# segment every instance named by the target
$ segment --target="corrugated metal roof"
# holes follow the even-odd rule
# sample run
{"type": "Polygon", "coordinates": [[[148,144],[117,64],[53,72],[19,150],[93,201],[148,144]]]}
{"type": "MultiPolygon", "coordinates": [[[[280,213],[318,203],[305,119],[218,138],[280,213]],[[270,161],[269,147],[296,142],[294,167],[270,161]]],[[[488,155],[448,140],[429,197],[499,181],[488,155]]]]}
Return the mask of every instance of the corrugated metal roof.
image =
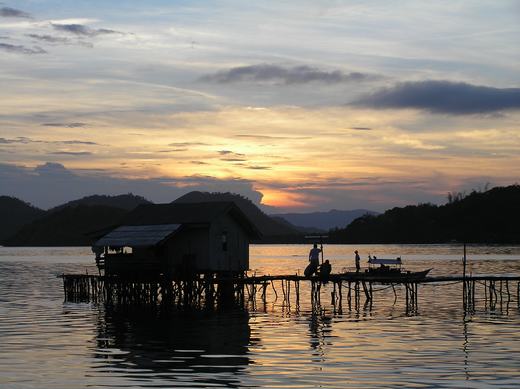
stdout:
{"type": "Polygon", "coordinates": [[[145,247],[154,246],[176,231],[182,224],[163,224],[159,225],[121,226],[115,229],[94,243],[94,247],[103,247],[107,246],[118,247],[145,247]]]}

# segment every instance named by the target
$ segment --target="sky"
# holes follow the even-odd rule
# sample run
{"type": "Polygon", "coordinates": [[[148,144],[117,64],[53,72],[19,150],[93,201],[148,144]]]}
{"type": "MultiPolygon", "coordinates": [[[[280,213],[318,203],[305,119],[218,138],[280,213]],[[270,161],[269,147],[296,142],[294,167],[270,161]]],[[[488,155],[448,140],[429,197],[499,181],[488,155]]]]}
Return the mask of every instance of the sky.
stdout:
{"type": "Polygon", "coordinates": [[[246,196],[267,210],[305,212],[318,210],[363,208],[378,211],[409,204],[446,202],[447,194],[520,182],[520,1],[278,1],[83,1],[7,0],[0,3],[0,194],[15,196],[45,209],[90,194],[136,193],[156,202],[168,202],[192,190],[235,192],[246,196]]]}

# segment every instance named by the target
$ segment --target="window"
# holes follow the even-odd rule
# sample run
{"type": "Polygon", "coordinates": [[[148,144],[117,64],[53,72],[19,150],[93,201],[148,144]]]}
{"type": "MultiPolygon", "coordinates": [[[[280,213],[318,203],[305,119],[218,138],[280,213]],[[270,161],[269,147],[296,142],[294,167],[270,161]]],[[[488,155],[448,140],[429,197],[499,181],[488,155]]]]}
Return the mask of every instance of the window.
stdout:
{"type": "Polygon", "coordinates": [[[227,235],[227,231],[224,231],[222,234],[222,251],[227,251],[228,246],[227,235]]]}

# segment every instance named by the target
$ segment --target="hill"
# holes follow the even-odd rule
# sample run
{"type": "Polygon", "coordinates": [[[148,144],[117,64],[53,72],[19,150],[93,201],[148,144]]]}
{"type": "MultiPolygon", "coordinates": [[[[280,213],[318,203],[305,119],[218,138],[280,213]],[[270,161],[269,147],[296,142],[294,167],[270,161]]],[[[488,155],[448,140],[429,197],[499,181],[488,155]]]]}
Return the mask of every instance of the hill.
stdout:
{"type": "Polygon", "coordinates": [[[294,226],[317,230],[326,231],[336,228],[344,228],[354,220],[366,214],[376,214],[375,212],[363,209],[351,210],[336,210],[335,209],[325,212],[295,213],[274,214],[269,216],[273,217],[277,217],[285,219],[294,226]]]}
{"type": "Polygon", "coordinates": [[[4,243],[9,246],[87,246],[91,244],[94,239],[91,235],[92,231],[100,230],[118,223],[128,211],[120,208],[95,205],[90,206],[81,204],[71,207],[67,207],[47,213],[42,217],[24,226],[13,236],[7,239],[4,243]]]}
{"type": "Polygon", "coordinates": [[[13,235],[24,225],[33,221],[44,215],[44,211],[16,198],[7,196],[0,196],[0,220],[2,221],[0,224],[0,242],[13,235]]]}
{"type": "Polygon", "coordinates": [[[211,193],[207,192],[193,191],[175,200],[173,203],[184,203],[207,202],[225,201],[234,202],[241,210],[256,226],[263,236],[261,241],[264,243],[270,242],[274,243],[279,242],[293,242],[299,240],[302,234],[297,228],[287,223],[281,222],[272,218],[263,212],[250,200],[237,194],[229,193],[211,193]]]}
{"type": "Polygon", "coordinates": [[[401,208],[393,208],[380,215],[366,215],[355,220],[345,228],[332,231],[330,235],[332,242],[339,243],[443,243],[453,241],[476,243],[520,243],[520,225],[518,221],[520,217],[520,185],[514,185],[506,187],[497,187],[483,192],[473,191],[469,195],[461,194],[450,196],[450,200],[444,205],[423,204],[401,208]]]}
{"type": "MultiPolygon", "coordinates": [[[[75,246],[90,245],[94,239],[92,232],[104,229],[116,224],[129,212],[141,204],[151,204],[145,198],[131,194],[125,194],[116,196],[96,195],[90,196],[69,202],[46,211],[37,210],[37,217],[26,218],[24,223],[6,233],[2,240],[5,245],[14,246],[75,246]]],[[[3,220],[16,220],[16,215],[13,214],[3,220]]],[[[27,205],[19,200],[13,199],[18,202],[27,205]]]]}
{"type": "Polygon", "coordinates": [[[62,204],[49,210],[49,211],[54,212],[69,207],[76,207],[81,205],[90,206],[103,206],[119,208],[129,211],[135,209],[138,205],[145,204],[149,204],[153,203],[143,197],[131,193],[113,196],[103,195],[96,195],[88,196],[62,204]]]}

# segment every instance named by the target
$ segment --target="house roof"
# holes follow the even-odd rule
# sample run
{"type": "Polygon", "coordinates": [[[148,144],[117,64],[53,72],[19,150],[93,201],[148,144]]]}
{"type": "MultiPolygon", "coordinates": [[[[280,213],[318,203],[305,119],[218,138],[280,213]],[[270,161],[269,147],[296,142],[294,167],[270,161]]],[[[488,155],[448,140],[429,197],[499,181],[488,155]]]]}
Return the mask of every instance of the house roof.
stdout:
{"type": "Polygon", "coordinates": [[[143,225],[135,226],[123,225],[113,230],[103,237],[94,243],[93,247],[104,247],[108,246],[115,247],[147,247],[156,245],[178,230],[181,225],[179,224],[161,224],[157,225],[143,225]]]}
{"type": "Polygon", "coordinates": [[[202,203],[181,203],[159,204],[147,204],[141,205],[125,217],[122,224],[129,225],[179,224],[210,224],[220,216],[227,213],[237,221],[248,234],[251,237],[259,237],[260,233],[252,221],[232,202],[204,202],[202,203]]]}

